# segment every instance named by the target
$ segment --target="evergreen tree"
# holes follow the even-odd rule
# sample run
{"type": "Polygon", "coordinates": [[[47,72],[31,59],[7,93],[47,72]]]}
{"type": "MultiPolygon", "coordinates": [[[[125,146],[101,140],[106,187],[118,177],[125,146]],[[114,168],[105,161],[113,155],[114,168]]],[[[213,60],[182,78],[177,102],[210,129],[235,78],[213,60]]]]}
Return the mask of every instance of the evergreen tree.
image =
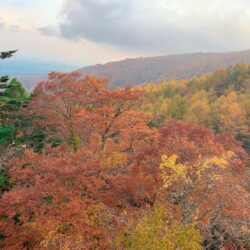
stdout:
{"type": "Polygon", "coordinates": [[[13,54],[17,52],[17,50],[10,50],[12,51],[8,51],[0,52],[0,59],[4,59],[9,58],[13,56],[13,54]]]}
{"type": "MultiPolygon", "coordinates": [[[[29,96],[25,90],[20,82],[15,78],[9,82],[9,76],[2,76],[0,79],[0,193],[9,189],[8,181],[8,177],[7,164],[9,160],[19,152],[22,147],[20,143],[23,138],[18,138],[17,134],[19,129],[24,121],[24,117],[21,115],[20,111],[25,104],[27,103],[29,96]]],[[[14,51],[0,52],[0,59],[4,60],[4,59],[12,57],[16,50],[12,50],[14,51]]]]}

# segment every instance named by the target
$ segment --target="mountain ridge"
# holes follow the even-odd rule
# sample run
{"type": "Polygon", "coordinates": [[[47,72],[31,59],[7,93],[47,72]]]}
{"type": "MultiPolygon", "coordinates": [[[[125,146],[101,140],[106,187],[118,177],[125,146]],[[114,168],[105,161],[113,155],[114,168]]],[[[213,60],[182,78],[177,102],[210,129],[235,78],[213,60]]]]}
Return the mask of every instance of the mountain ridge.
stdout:
{"type": "MultiPolygon", "coordinates": [[[[83,75],[90,75],[99,78],[106,78],[110,87],[119,87],[132,86],[152,82],[158,82],[162,80],[180,79],[185,79],[209,73],[217,69],[235,65],[240,62],[249,63],[250,65],[250,48],[249,50],[226,52],[197,52],[193,53],[169,55],[163,56],[147,57],[129,58],[118,61],[109,62],[104,64],[99,64],[83,67],[76,70],[83,75]]],[[[28,91],[32,91],[38,82],[48,79],[46,74],[21,74],[19,75],[11,75],[22,82],[24,86],[28,91]]]]}
{"type": "Polygon", "coordinates": [[[220,52],[201,52],[182,54],[150,57],[128,58],[120,61],[110,62],[103,64],[98,64],[81,68],[77,70],[84,75],[90,75],[107,79],[111,87],[123,87],[125,86],[142,84],[148,82],[153,82],[165,79],[184,79],[209,73],[218,68],[230,66],[241,62],[250,63],[250,50],[242,50],[244,51],[220,52]]]}

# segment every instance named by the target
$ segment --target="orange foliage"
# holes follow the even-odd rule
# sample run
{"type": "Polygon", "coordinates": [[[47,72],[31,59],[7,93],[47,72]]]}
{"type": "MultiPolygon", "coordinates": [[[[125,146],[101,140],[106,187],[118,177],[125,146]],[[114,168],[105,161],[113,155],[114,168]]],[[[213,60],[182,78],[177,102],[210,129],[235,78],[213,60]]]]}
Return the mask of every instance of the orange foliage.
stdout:
{"type": "Polygon", "coordinates": [[[13,189],[2,196],[0,206],[0,234],[2,238],[0,247],[7,249],[112,249],[115,237],[132,221],[137,221],[142,211],[159,203],[165,206],[169,223],[181,225],[196,223],[196,227],[201,231],[205,242],[229,249],[231,245],[242,244],[244,234],[248,229],[245,222],[249,216],[247,184],[249,180],[248,171],[245,165],[248,156],[231,135],[226,134],[216,135],[204,127],[174,120],[158,129],[148,127],[149,116],[137,111],[143,92],[127,89],[106,89],[105,82],[89,77],[83,78],[77,73],[64,74],[52,73],[49,80],[40,84],[35,91],[35,95],[25,112],[32,118],[33,124],[46,129],[49,139],[60,138],[61,144],[53,149],[48,143],[40,154],[35,153],[28,147],[22,157],[13,160],[9,168],[13,189]],[[166,155],[164,163],[176,170],[179,178],[168,168],[160,168],[162,155],[166,155]],[[169,184],[164,186],[164,181],[170,180],[169,184]],[[216,239],[218,233],[222,240],[216,239]]]}

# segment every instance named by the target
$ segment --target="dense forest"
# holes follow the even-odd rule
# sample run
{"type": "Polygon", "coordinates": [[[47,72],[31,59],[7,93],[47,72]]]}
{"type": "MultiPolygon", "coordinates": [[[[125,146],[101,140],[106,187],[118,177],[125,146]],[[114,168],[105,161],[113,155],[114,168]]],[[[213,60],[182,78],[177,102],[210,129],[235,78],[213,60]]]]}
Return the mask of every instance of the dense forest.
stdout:
{"type": "MultiPolygon", "coordinates": [[[[1,78],[0,115],[0,249],[66,249],[189,250],[205,249],[210,250],[250,249],[250,216],[249,157],[250,65],[239,64],[232,67],[217,70],[210,74],[187,80],[174,80],[130,88],[108,88],[106,81],[89,76],[85,77],[76,72],[70,73],[51,72],[47,81],[39,82],[32,94],[28,94],[17,79],[9,80],[6,76],[1,78]]],[[[15,52],[1,53],[1,60],[9,57],[15,52]]]]}
{"type": "Polygon", "coordinates": [[[196,78],[194,77],[187,80],[177,80],[163,81],[157,84],[154,83],[139,87],[147,93],[143,98],[141,110],[151,114],[156,118],[155,125],[159,126],[162,124],[175,119],[189,122],[197,124],[202,124],[214,131],[215,133],[230,132],[234,134],[236,138],[244,143],[243,145],[250,153],[250,128],[249,124],[250,112],[250,65],[242,63],[230,67],[218,69],[212,73],[196,78]]]}

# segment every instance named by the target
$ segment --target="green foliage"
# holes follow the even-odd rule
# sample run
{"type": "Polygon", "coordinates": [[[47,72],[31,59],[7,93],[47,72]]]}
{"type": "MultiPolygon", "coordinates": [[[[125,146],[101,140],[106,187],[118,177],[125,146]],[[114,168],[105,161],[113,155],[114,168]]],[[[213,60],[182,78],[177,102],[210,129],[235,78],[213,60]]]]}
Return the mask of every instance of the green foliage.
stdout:
{"type": "Polygon", "coordinates": [[[7,179],[5,175],[1,174],[0,175],[0,186],[3,186],[6,182],[7,179]]]}
{"type": "Polygon", "coordinates": [[[0,196],[1,196],[3,192],[10,190],[11,187],[10,180],[9,181],[10,177],[9,175],[6,171],[2,170],[0,172],[0,196]]]}
{"type": "Polygon", "coordinates": [[[45,144],[45,141],[47,134],[46,130],[42,128],[38,127],[33,127],[28,139],[30,145],[34,150],[34,151],[38,153],[41,152],[41,151],[45,144]]]}
{"type": "MultiPolygon", "coordinates": [[[[67,143],[72,146],[73,150],[76,152],[79,148],[81,140],[79,136],[76,132],[72,132],[71,136],[68,138],[67,143]]],[[[52,144],[54,148],[57,144],[58,143],[60,143],[60,140],[58,140],[53,142],[57,143],[55,145],[54,143],[52,144]]]]}
{"type": "Polygon", "coordinates": [[[8,51],[0,52],[0,59],[5,59],[9,58],[13,56],[13,54],[17,52],[17,50],[10,50],[12,51],[8,51]]]}
{"type": "Polygon", "coordinates": [[[4,125],[0,126],[0,144],[4,144],[10,142],[12,139],[13,138],[15,129],[14,129],[13,125],[4,125]]]}
{"type": "Polygon", "coordinates": [[[1,84],[2,83],[6,83],[9,79],[9,77],[7,76],[1,76],[0,79],[1,84]]]}
{"type": "Polygon", "coordinates": [[[51,139],[47,142],[51,143],[51,147],[54,148],[60,145],[63,141],[61,138],[53,138],[55,139],[51,139]]]}
{"type": "Polygon", "coordinates": [[[0,240],[4,240],[6,238],[5,235],[0,232],[0,240]]]}
{"type": "Polygon", "coordinates": [[[158,120],[151,120],[147,123],[148,127],[152,129],[153,128],[159,128],[160,127],[160,123],[161,123],[160,119],[156,119],[158,120]]]}
{"type": "Polygon", "coordinates": [[[187,103],[186,99],[181,97],[180,95],[175,95],[177,96],[174,96],[168,108],[168,115],[174,119],[183,120],[185,120],[185,116],[187,112],[187,103]]]}
{"type": "Polygon", "coordinates": [[[49,204],[51,203],[53,199],[53,195],[50,195],[43,197],[44,202],[45,202],[49,204]]]}
{"type": "Polygon", "coordinates": [[[28,99],[29,97],[28,93],[25,90],[20,82],[15,78],[11,80],[11,81],[7,86],[4,92],[4,96],[6,96],[10,99],[18,99],[24,101],[28,99]]]}
{"type": "MultiPolygon", "coordinates": [[[[3,91],[1,92],[0,99],[0,194],[9,189],[10,185],[8,182],[9,177],[8,170],[8,162],[14,157],[21,152],[22,147],[21,143],[23,143],[26,139],[24,135],[23,136],[21,132],[26,125],[27,121],[21,111],[27,102],[29,98],[29,94],[25,90],[20,82],[16,79],[14,79],[9,82],[9,76],[2,76],[0,79],[0,87],[3,91]]],[[[12,57],[16,50],[12,50],[14,51],[0,52],[0,59],[4,59],[12,57]]]]}
{"type": "Polygon", "coordinates": [[[18,80],[14,79],[8,84],[7,84],[1,97],[0,98],[0,104],[1,108],[0,115],[0,121],[5,122],[10,122],[9,120],[11,119],[11,123],[13,123],[13,118],[14,120],[16,116],[18,111],[25,105],[29,98],[29,95],[22,86],[22,85],[18,80]]]}

